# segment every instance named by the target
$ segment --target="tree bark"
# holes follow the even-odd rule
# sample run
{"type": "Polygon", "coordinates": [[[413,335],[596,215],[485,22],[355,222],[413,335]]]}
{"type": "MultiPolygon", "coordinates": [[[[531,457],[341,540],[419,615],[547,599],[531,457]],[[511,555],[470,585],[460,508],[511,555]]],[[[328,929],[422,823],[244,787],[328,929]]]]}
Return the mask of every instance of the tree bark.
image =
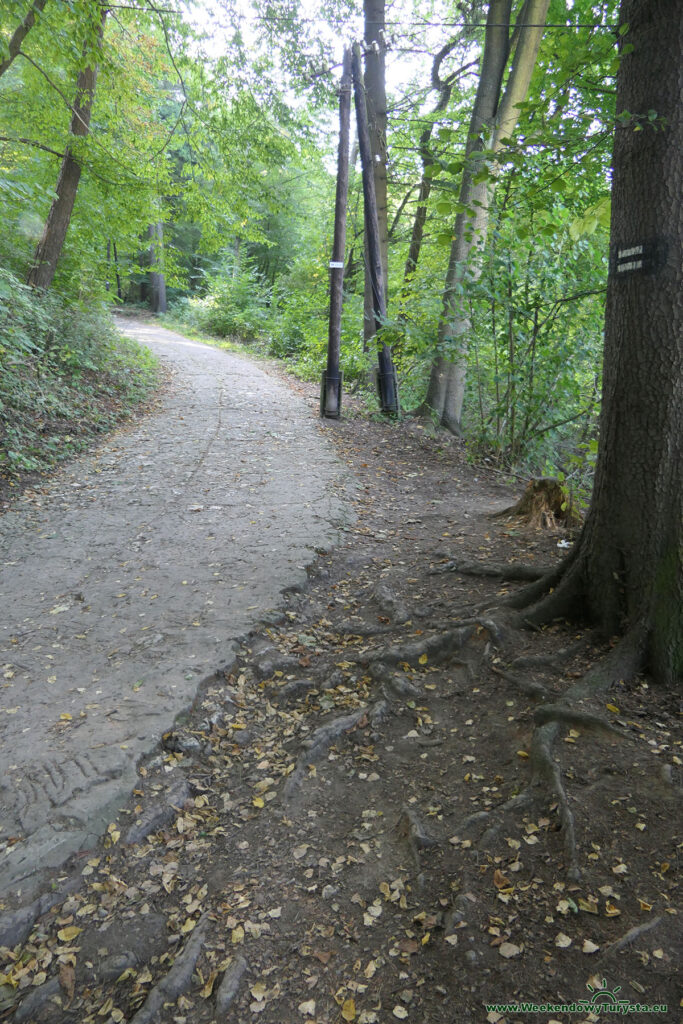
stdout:
{"type": "Polygon", "coordinates": [[[167,313],[166,287],[163,269],[163,223],[160,221],[149,226],[150,246],[149,250],[151,270],[149,275],[150,279],[150,307],[153,313],[167,313]]]}
{"type": "Polygon", "coordinates": [[[683,186],[683,112],[679,92],[680,41],[683,36],[683,9],[677,0],[621,0],[620,24],[630,26],[622,41],[634,46],[633,52],[623,56],[617,78],[617,123],[613,151],[611,254],[606,306],[603,393],[600,423],[600,441],[593,498],[587,520],[570,565],[552,594],[530,611],[532,621],[540,621],[548,608],[558,614],[586,614],[609,635],[621,633],[636,639],[641,663],[658,682],[680,686],[683,681],[683,279],[683,217],[680,199],[683,186]]]}
{"type": "MultiPolygon", "coordinates": [[[[381,263],[381,250],[370,143],[364,92],[362,87],[361,72],[360,47],[355,43],[352,52],[352,69],[359,149],[361,157],[364,201],[364,217],[371,278],[371,291],[373,302],[373,313],[374,335],[379,336],[386,318],[386,300],[381,263]]],[[[378,357],[378,381],[382,411],[388,414],[396,414],[399,410],[395,376],[391,351],[387,344],[377,337],[378,357]]]]}
{"type": "MultiPolygon", "coordinates": [[[[56,195],[52,203],[41,239],[37,247],[33,263],[26,282],[35,289],[46,290],[51,286],[66,237],[72,215],[82,170],[80,159],[69,144],[64,154],[55,190],[56,195]]],[[[88,136],[97,77],[97,67],[93,63],[79,73],[69,133],[75,138],[84,138],[88,136]]],[[[107,10],[103,7],[100,20],[99,43],[103,37],[107,10]]]]}
{"type": "Polygon", "coordinates": [[[0,62],[0,78],[7,71],[20,51],[23,41],[35,23],[36,15],[41,13],[46,5],[47,0],[34,0],[30,8],[24,19],[15,30],[8,44],[8,54],[6,58],[0,62]]]}
{"type": "MultiPolygon", "coordinates": [[[[364,82],[372,158],[372,169],[375,187],[381,263],[385,299],[388,293],[388,220],[386,160],[387,156],[387,115],[385,58],[386,46],[384,35],[385,25],[385,0],[364,0],[364,32],[365,66],[364,82]]],[[[366,257],[364,313],[364,339],[366,347],[375,334],[374,311],[367,245],[365,249],[366,257]]]]}
{"type": "Polygon", "coordinates": [[[486,239],[493,184],[484,174],[487,168],[484,157],[478,155],[485,147],[496,152],[513,130],[519,115],[518,105],[527,93],[543,31],[549,0],[526,0],[520,15],[520,26],[516,33],[515,59],[503,94],[502,83],[509,56],[510,36],[511,0],[490,0],[480,76],[470,124],[459,198],[463,210],[456,217],[443,296],[443,308],[438,331],[437,353],[432,364],[425,406],[436,415],[440,424],[455,433],[461,434],[460,424],[467,371],[467,343],[470,330],[470,321],[466,303],[460,300],[466,280],[476,281],[481,273],[480,253],[486,239]]]}
{"type": "Polygon", "coordinates": [[[322,406],[322,414],[332,418],[338,417],[340,413],[341,388],[340,373],[341,323],[343,300],[344,261],[349,172],[350,118],[351,98],[351,52],[348,47],[344,50],[342,76],[340,86],[339,116],[340,126],[338,152],[333,249],[330,265],[330,303],[327,359],[322,406]]]}
{"type": "MultiPolygon", "coordinates": [[[[405,286],[416,269],[421,250],[427,214],[427,203],[432,189],[432,179],[427,173],[427,169],[434,165],[434,159],[429,147],[436,119],[428,123],[420,134],[419,150],[423,168],[419,189],[416,209],[414,216],[408,253],[404,269],[403,281],[405,286]]],[[[431,76],[432,88],[438,92],[438,99],[431,114],[434,118],[448,107],[454,81],[458,74],[451,74],[442,80],[440,76],[440,67],[444,60],[457,44],[457,40],[451,40],[434,57],[431,76]]]]}

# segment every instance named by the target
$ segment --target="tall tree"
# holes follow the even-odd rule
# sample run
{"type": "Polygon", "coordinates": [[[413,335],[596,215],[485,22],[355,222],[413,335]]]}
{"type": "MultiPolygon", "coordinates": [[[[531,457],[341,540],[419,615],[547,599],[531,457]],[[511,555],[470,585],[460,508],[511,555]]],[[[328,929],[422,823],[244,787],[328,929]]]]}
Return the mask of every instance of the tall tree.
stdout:
{"type": "Polygon", "coordinates": [[[443,309],[439,325],[436,355],[432,364],[425,408],[436,415],[441,425],[459,434],[467,365],[467,338],[470,326],[467,305],[461,301],[464,280],[477,278],[480,272],[480,252],[485,242],[495,171],[489,165],[514,130],[519,116],[519,105],[526,98],[542,35],[550,0],[525,0],[520,12],[518,29],[511,38],[512,0],[490,0],[479,81],[470,123],[459,195],[459,211],[456,217],[443,295],[443,309]],[[514,58],[504,89],[503,80],[512,49],[514,58]]]}
{"type": "MultiPolygon", "coordinates": [[[[51,206],[40,242],[37,247],[33,263],[27,278],[27,284],[46,291],[52,283],[64,244],[72,215],[82,171],[82,159],[71,142],[67,147],[63,157],[55,191],[55,197],[51,206]]],[[[91,54],[87,67],[79,72],[70,128],[70,134],[74,140],[88,137],[97,76],[97,67],[91,54]]],[[[97,47],[101,45],[108,10],[104,6],[101,10],[97,47]]]]}
{"type": "Polygon", "coordinates": [[[525,612],[525,619],[535,624],[559,616],[588,616],[609,635],[625,635],[598,682],[608,683],[646,668],[657,681],[680,686],[683,681],[683,222],[681,199],[683,188],[683,106],[680,101],[680,46],[683,35],[683,8],[677,0],[621,0],[620,27],[623,54],[617,78],[617,122],[613,150],[611,257],[605,319],[604,377],[599,450],[593,499],[582,534],[569,558],[552,577],[523,593],[516,603],[522,606],[552,586],[552,591],[525,612]]]}
{"type": "MultiPolygon", "coordinates": [[[[364,80],[372,157],[372,163],[376,202],[384,296],[387,297],[388,273],[388,211],[387,188],[387,115],[386,78],[385,5],[385,0],[364,0],[364,29],[365,69],[364,80]]],[[[366,242],[365,252],[366,258],[364,316],[364,337],[366,345],[375,333],[374,301],[369,266],[369,256],[366,242]]]]}

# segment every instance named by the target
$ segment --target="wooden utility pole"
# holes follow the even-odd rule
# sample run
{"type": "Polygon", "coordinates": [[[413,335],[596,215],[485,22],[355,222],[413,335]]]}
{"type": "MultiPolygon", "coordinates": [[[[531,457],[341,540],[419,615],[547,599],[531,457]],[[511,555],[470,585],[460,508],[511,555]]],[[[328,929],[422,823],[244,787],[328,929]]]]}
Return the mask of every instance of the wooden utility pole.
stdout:
{"type": "Polygon", "coordinates": [[[399,410],[396,375],[389,346],[381,341],[381,331],[386,319],[386,301],[383,278],[377,208],[368,123],[361,68],[360,45],[354,44],[352,58],[352,70],[359,150],[361,158],[368,260],[372,287],[373,311],[378,347],[378,362],[379,366],[378,385],[381,409],[386,414],[397,414],[399,410]]]}
{"type": "Polygon", "coordinates": [[[351,52],[347,46],[344,51],[340,92],[339,113],[340,123],[333,248],[330,264],[330,304],[327,367],[322,376],[320,415],[330,418],[338,418],[341,414],[341,402],[343,374],[340,370],[341,320],[343,298],[344,263],[349,167],[351,75],[351,52]]]}

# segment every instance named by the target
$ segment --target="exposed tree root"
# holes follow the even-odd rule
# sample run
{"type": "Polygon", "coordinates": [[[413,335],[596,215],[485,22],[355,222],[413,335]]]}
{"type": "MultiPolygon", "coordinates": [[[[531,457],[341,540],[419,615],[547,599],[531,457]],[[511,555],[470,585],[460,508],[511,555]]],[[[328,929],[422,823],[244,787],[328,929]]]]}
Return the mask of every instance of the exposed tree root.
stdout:
{"type": "Polygon", "coordinates": [[[201,951],[209,919],[205,913],[199,920],[183,951],[177,956],[172,968],[165,976],[150,992],[144,1004],[132,1020],[130,1024],[152,1024],[165,1002],[174,1002],[190,985],[195,967],[201,951]]]}
{"type": "Polygon", "coordinates": [[[350,714],[338,717],[325,723],[312,734],[307,747],[299,757],[295,768],[288,778],[284,788],[284,799],[291,799],[305,777],[308,766],[321,758],[332,744],[354,728],[366,716],[370,717],[380,709],[378,704],[372,709],[364,707],[355,711],[350,714]]]}
{"type": "Polygon", "coordinates": [[[537,699],[550,699],[551,695],[549,690],[541,684],[531,681],[502,669],[495,665],[491,664],[490,667],[491,671],[513,684],[516,688],[525,695],[537,699]]]}
{"type": "Polygon", "coordinates": [[[429,835],[416,812],[405,804],[397,824],[397,830],[400,837],[407,841],[415,864],[418,883],[422,886],[420,851],[437,845],[437,841],[429,835]]]}
{"type": "Polygon", "coordinates": [[[454,651],[461,649],[474,632],[474,628],[468,623],[464,623],[462,628],[442,632],[419,641],[394,647],[385,648],[365,658],[370,663],[381,661],[388,664],[417,663],[422,655],[427,655],[430,663],[435,664],[449,659],[454,651]]]}
{"type": "Polygon", "coordinates": [[[519,581],[532,582],[540,579],[553,571],[553,566],[537,567],[524,564],[514,564],[506,565],[495,563],[481,563],[452,560],[429,571],[429,575],[436,575],[448,572],[455,572],[465,575],[511,581],[519,581]]]}
{"type": "Polygon", "coordinates": [[[0,946],[11,948],[24,943],[38,918],[49,911],[52,907],[64,901],[67,896],[81,887],[82,879],[78,877],[68,881],[65,885],[53,892],[45,893],[29,904],[11,913],[0,916],[0,946]]]}
{"type": "Polygon", "coordinates": [[[600,962],[612,955],[619,952],[638,939],[643,935],[655,929],[664,919],[664,915],[662,914],[643,924],[633,927],[620,938],[607,947],[600,958],[600,962]]]}
{"type": "Polygon", "coordinates": [[[532,785],[545,781],[550,781],[557,800],[560,820],[564,837],[565,863],[568,878],[572,881],[579,881],[581,874],[579,865],[574,818],[563,782],[560,767],[553,757],[552,749],[559,727],[557,723],[551,722],[536,729],[532,741],[530,755],[533,768],[532,785]]]}
{"type": "MultiPolygon", "coordinates": [[[[556,800],[563,834],[567,875],[572,882],[581,878],[577,846],[575,821],[563,780],[560,766],[553,756],[553,745],[563,724],[577,725],[613,733],[623,738],[624,734],[598,715],[575,708],[576,701],[606,691],[615,683],[634,674],[642,664],[642,633],[635,631],[627,636],[604,659],[590,670],[567,691],[562,702],[545,703],[536,708],[533,715],[536,723],[530,746],[531,779],[524,791],[505,803],[489,811],[477,812],[463,821],[464,829],[487,822],[495,815],[497,821],[484,832],[479,842],[485,846],[496,838],[508,813],[530,805],[538,800],[537,791],[542,787],[550,788],[556,800]]],[[[491,664],[491,670],[507,679],[529,696],[549,696],[548,691],[538,684],[530,683],[491,664]]]]}
{"type": "Polygon", "coordinates": [[[221,1015],[226,1013],[238,995],[242,977],[248,969],[248,963],[244,957],[238,956],[235,960],[226,970],[216,995],[216,1008],[217,1014],[221,1015]]]}
{"type": "MultiPolygon", "coordinates": [[[[80,979],[92,985],[116,980],[128,968],[136,966],[139,962],[138,956],[132,951],[109,955],[95,967],[86,967],[79,965],[78,974],[80,979]]],[[[36,1013],[48,1002],[61,995],[64,991],[59,975],[49,979],[41,986],[32,990],[26,994],[14,1013],[13,1020],[16,1024],[27,1024],[35,1019],[36,1013]]]]}
{"type": "Polygon", "coordinates": [[[537,725],[542,725],[550,722],[563,723],[570,725],[576,725],[589,729],[595,729],[611,733],[624,739],[625,735],[621,730],[614,727],[609,721],[593,713],[571,708],[559,703],[555,704],[551,703],[536,708],[534,712],[534,719],[537,725]]]}
{"type": "Polygon", "coordinates": [[[558,651],[553,655],[544,654],[534,655],[523,655],[516,658],[508,664],[510,669],[524,669],[543,668],[556,669],[562,665],[566,664],[568,660],[581,651],[585,649],[586,645],[584,641],[578,641],[577,643],[569,646],[558,651]]]}

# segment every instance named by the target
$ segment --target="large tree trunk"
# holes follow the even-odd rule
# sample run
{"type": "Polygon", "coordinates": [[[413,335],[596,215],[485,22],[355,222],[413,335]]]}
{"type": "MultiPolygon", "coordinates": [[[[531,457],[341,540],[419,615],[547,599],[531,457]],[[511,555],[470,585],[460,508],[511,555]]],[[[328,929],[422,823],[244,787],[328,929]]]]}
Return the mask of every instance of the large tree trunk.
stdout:
{"type": "Polygon", "coordinates": [[[623,40],[635,47],[621,62],[617,82],[617,112],[626,118],[617,124],[613,154],[611,258],[606,307],[603,398],[595,489],[587,521],[570,564],[552,594],[532,610],[529,618],[536,622],[551,615],[586,614],[608,634],[628,633],[635,668],[646,667],[658,681],[680,685],[683,680],[683,296],[682,264],[683,116],[679,84],[680,41],[683,36],[683,9],[678,0],[622,0],[620,22],[630,27],[623,40]],[[656,121],[649,123],[650,111],[656,111],[656,121]]]}
{"type": "Polygon", "coordinates": [[[520,14],[520,26],[516,33],[515,59],[501,99],[503,77],[509,56],[510,38],[511,0],[490,0],[480,78],[471,119],[459,200],[464,209],[456,217],[443,296],[443,309],[438,330],[437,353],[432,365],[425,406],[436,415],[440,424],[455,433],[459,432],[467,369],[468,338],[471,326],[466,304],[461,299],[463,287],[467,280],[476,281],[481,273],[480,251],[485,243],[493,188],[492,181],[481,179],[486,164],[483,157],[473,155],[485,148],[497,151],[513,130],[519,115],[519,104],[526,96],[542,36],[549,0],[526,0],[520,14]]]}
{"type": "MultiPolygon", "coordinates": [[[[364,0],[364,32],[365,66],[364,80],[373,164],[373,172],[377,210],[384,295],[388,296],[388,221],[386,161],[387,157],[387,112],[385,70],[385,0],[364,0]]],[[[367,248],[366,244],[365,298],[364,305],[364,338],[366,346],[375,333],[374,306],[367,248]]]]}
{"type": "Polygon", "coordinates": [[[20,51],[23,41],[35,23],[36,18],[36,14],[41,13],[46,5],[47,0],[34,0],[30,8],[20,25],[16,28],[9,41],[7,56],[0,63],[0,77],[7,71],[20,51]]]}
{"type": "MultiPolygon", "coordinates": [[[[55,190],[56,195],[51,206],[42,236],[36,250],[34,261],[27,278],[27,283],[38,289],[46,290],[51,286],[63,247],[73,211],[82,169],[80,160],[73,152],[71,146],[67,146],[62,162],[55,190]]],[[[79,73],[69,134],[77,138],[84,138],[88,135],[98,68],[92,64],[79,73]]],[[[102,40],[107,12],[103,7],[101,15],[99,41],[102,40]]]]}

